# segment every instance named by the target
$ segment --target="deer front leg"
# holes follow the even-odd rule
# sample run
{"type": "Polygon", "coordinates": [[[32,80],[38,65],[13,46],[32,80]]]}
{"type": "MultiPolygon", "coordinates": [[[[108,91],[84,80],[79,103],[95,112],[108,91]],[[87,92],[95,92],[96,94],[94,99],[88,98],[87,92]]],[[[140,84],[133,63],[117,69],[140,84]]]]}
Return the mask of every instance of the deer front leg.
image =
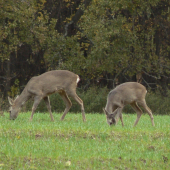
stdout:
{"type": "Polygon", "coordinates": [[[49,96],[45,96],[47,97],[44,97],[44,100],[46,104],[48,110],[50,114],[51,120],[52,121],[54,121],[53,115],[52,115],[50,101],[49,96]]]}
{"type": "Polygon", "coordinates": [[[37,96],[35,96],[34,99],[34,101],[32,109],[32,113],[29,121],[32,121],[34,113],[36,109],[42,98],[43,97],[37,96]]]}
{"type": "Polygon", "coordinates": [[[122,113],[123,107],[119,107],[118,106],[117,111],[115,118],[116,116],[116,122],[118,122],[119,118],[120,118],[122,125],[123,126],[124,126],[123,117],[122,113]]]}
{"type": "Polygon", "coordinates": [[[121,107],[119,113],[120,111],[119,115],[120,114],[119,116],[123,127],[124,125],[122,112],[123,109],[121,107]]]}

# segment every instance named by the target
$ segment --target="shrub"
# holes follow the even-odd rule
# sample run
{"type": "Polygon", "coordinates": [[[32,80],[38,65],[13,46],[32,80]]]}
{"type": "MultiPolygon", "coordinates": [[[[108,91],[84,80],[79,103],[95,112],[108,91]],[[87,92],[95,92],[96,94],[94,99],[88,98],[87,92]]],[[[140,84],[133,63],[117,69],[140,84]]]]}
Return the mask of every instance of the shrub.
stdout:
{"type": "MultiPolygon", "coordinates": [[[[103,112],[102,108],[105,107],[107,100],[107,96],[110,90],[109,91],[106,87],[102,88],[91,87],[86,91],[81,90],[83,89],[77,89],[77,93],[79,97],[83,100],[84,104],[85,112],[88,113],[103,113],[103,112]]],[[[164,115],[166,114],[170,114],[170,107],[169,102],[170,104],[170,98],[168,97],[164,97],[158,92],[154,93],[150,91],[147,93],[146,100],[147,104],[150,108],[152,110],[153,114],[160,114],[164,115]]],[[[63,112],[65,108],[65,105],[62,99],[58,93],[51,95],[50,98],[52,108],[52,112],[63,112]]],[[[69,112],[75,112],[73,113],[79,112],[80,114],[81,110],[79,104],[71,98],[70,98],[73,104],[69,112]]],[[[21,111],[25,112],[27,111],[31,111],[32,106],[33,104],[33,100],[29,100],[24,106],[21,111]]],[[[36,111],[37,112],[47,112],[47,109],[44,101],[42,101],[39,105],[36,111]]],[[[123,112],[128,113],[134,113],[134,112],[130,105],[129,105],[124,108],[123,112]]],[[[9,106],[8,102],[9,101],[5,100],[3,106],[1,106],[2,111],[3,110],[8,110],[9,106]]],[[[170,90],[169,92],[169,97],[170,95],[170,90]]]]}
{"type": "MultiPolygon", "coordinates": [[[[108,89],[106,87],[104,88],[98,88],[92,87],[87,90],[88,91],[84,91],[81,89],[77,89],[77,95],[83,100],[84,104],[85,112],[90,113],[98,112],[98,113],[102,112],[102,108],[105,107],[107,97],[108,93],[108,89]]],[[[63,112],[65,108],[65,104],[62,99],[58,93],[50,95],[50,98],[52,110],[54,112],[63,112]]],[[[79,105],[75,100],[70,97],[69,97],[72,103],[72,108],[71,106],[70,112],[75,112],[73,113],[80,112],[81,112],[81,109],[79,105]]],[[[44,101],[42,100],[38,107],[36,111],[41,112],[47,112],[47,109],[44,101]]],[[[33,101],[31,100],[26,103],[26,104],[22,109],[22,111],[26,111],[31,110],[33,103],[33,101]]]]}
{"type": "MultiPolygon", "coordinates": [[[[169,114],[170,116],[170,97],[164,97],[158,92],[154,93],[152,92],[148,92],[146,99],[147,104],[151,109],[153,113],[154,114],[158,114],[165,115],[169,114]]],[[[170,96],[170,91],[168,91],[168,96],[170,96]]]]}

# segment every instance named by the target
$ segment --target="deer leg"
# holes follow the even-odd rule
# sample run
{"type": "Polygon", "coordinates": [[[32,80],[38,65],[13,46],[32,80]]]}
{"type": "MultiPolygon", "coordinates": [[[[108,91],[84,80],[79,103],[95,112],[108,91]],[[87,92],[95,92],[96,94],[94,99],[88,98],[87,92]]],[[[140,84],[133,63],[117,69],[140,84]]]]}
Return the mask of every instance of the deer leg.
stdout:
{"type": "Polygon", "coordinates": [[[48,110],[50,114],[51,120],[52,121],[54,121],[53,115],[52,115],[50,101],[49,96],[45,96],[47,97],[44,97],[44,100],[46,104],[48,110]]]}
{"type": "Polygon", "coordinates": [[[132,107],[137,114],[137,118],[134,124],[134,126],[136,126],[143,112],[142,111],[139,107],[136,102],[135,102],[131,104],[132,107]]]}
{"type": "Polygon", "coordinates": [[[119,112],[119,116],[122,124],[123,127],[124,125],[122,112],[123,108],[120,108],[119,112]]]}
{"type": "Polygon", "coordinates": [[[117,114],[116,118],[117,116],[116,121],[117,123],[119,119],[120,118],[122,125],[123,126],[124,126],[123,117],[122,113],[123,107],[120,107],[116,105],[114,105],[112,109],[113,111],[113,112],[118,108],[117,114]]]}
{"type": "Polygon", "coordinates": [[[62,116],[60,120],[63,120],[64,119],[66,114],[67,114],[70,109],[72,105],[72,104],[66,93],[63,91],[59,93],[66,105],[66,107],[62,116]]]}
{"type": "Polygon", "coordinates": [[[81,110],[84,123],[86,120],[85,114],[83,101],[80,99],[76,93],[72,94],[69,95],[81,106],[81,110]]]}
{"type": "Polygon", "coordinates": [[[144,102],[140,102],[140,104],[149,115],[151,119],[152,125],[153,126],[155,126],[154,121],[153,115],[151,109],[147,106],[146,101],[142,101],[144,102]]]}
{"type": "Polygon", "coordinates": [[[43,97],[37,96],[35,96],[34,99],[34,101],[32,109],[32,113],[30,119],[30,121],[32,121],[34,113],[36,109],[42,98],[43,97]]]}

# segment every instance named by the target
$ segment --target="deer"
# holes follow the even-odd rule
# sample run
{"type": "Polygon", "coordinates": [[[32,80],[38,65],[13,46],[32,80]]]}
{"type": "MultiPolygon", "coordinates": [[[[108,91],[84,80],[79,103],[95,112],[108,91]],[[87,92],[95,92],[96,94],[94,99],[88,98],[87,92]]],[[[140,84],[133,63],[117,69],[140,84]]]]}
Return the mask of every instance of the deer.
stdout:
{"type": "Polygon", "coordinates": [[[26,102],[31,98],[33,98],[34,102],[32,107],[32,111],[31,116],[29,120],[32,121],[34,113],[37,107],[42,99],[44,100],[51,118],[51,121],[54,121],[53,115],[52,115],[50,102],[49,95],[50,95],[54,93],[58,93],[61,97],[65,103],[66,107],[62,116],[60,120],[63,120],[70,109],[72,105],[72,104],[68,96],[72,97],[80,106],[84,123],[86,120],[83,101],[79,98],[76,92],[77,85],[80,80],[80,77],[72,72],[71,72],[67,70],[53,70],[44,73],[38,76],[33,77],[29,80],[21,94],[14,99],[14,100],[8,96],[8,100],[10,105],[9,113],[10,111],[10,119],[13,120],[17,118],[19,110],[24,104],[26,102]]]}
{"type": "Polygon", "coordinates": [[[148,113],[151,119],[152,126],[154,126],[154,120],[153,115],[151,110],[147,105],[145,99],[146,94],[147,92],[146,88],[142,84],[135,82],[127,82],[117,86],[116,88],[110,91],[107,98],[107,102],[105,108],[103,108],[103,110],[106,116],[107,123],[110,125],[116,125],[120,117],[120,119],[123,127],[124,125],[122,113],[124,106],[130,104],[133,109],[137,114],[137,118],[134,124],[134,126],[136,126],[143,112],[142,111],[138,105],[142,106],[144,110],[148,113]]]}

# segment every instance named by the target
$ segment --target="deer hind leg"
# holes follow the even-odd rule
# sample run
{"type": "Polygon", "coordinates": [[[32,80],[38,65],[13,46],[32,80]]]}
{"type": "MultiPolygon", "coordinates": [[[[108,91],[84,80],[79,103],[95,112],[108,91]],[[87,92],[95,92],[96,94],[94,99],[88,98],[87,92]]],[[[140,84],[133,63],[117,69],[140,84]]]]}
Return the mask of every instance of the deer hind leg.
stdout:
{"type": "Polygon", "coordinates": [[[34,113],[36,109],[42,98],[41,96],[35,96],[34,99],[34,101],[32,109],[32,113],[30,119],[30,121],[32,121],[34,113]]]}
{"type": "Polygon", "coordinates": [[[50,101],[49,96],[45,96],[47,97],[44,97],[44,100],[46,104],[48,110],[50,114],[51,120],[52,121],[54,121],[53,115],[52,115],[50,101]]]}
{"type": "Polygon", "coordinates": [[[63,92],[59,92],[59,93],[63,100],[66,105],[66,107],[62,116],[60,120],[64,120],[64,119],[66,115],[70,109],[72,105],[72,104],[65,91],[61,91],[63,92]]]}
{"type": "Polygon", "coordinates": [[[83,101],[80,99],[76,93],[76,92],[72,93],[69,95],[80,105],[83,119],[84,123],[86,120],[85,114],[83,101]]]}
{"type": "Polygon", "coordinates": [[[134,112],[135,110],[137,114],[137,118],[134,124],[134,126],[136,126],[143,112],[142,111],[139,107],[136,102],[132,103],[131,105],[134,110],[134,112]]]}
{"type": "Polygon", "coordinates": [[[152,125],[153,126],[155,126],[154,121],[153,115],[151,110],[147,105],[145,100],[141,102],[140,103],[140,104],[149,115],[151,119],[152,125]]]}

